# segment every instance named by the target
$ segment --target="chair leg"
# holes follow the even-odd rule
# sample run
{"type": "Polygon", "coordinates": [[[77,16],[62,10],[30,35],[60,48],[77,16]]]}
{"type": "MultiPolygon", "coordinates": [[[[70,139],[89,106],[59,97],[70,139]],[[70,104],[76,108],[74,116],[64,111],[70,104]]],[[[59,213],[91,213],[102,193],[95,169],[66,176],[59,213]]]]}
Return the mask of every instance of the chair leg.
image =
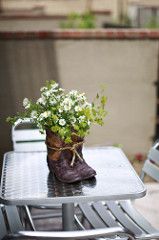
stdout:
{"type": "Polygon", "coordinates": [[[27,219],[27,224],[29,224],[29,225],[31,229],[31,230],[36,231],[36,230],[32,217],[28,206],[25,205],[23,208],[24,211],[27,219]]]}
{"type": "Polygon", "coordinates": [[[85,221],[81,222],[76,214],[74,215],[75,223],[78,229],[83,230],[85,230],[85,228],[83,224],[81,224],[85,221]]]}
{"type": "Polygon", "coordinates": [[[3,211],[3,205],[0,204],[0,240],[1,240],[6,236],[7,232],[6,222],[5,221],[3,211]]]}
{"type": "Polygon", "coordinates": [[[144,181],[145,173],[142,171],[140,175],[141,180],[144,181]]]}

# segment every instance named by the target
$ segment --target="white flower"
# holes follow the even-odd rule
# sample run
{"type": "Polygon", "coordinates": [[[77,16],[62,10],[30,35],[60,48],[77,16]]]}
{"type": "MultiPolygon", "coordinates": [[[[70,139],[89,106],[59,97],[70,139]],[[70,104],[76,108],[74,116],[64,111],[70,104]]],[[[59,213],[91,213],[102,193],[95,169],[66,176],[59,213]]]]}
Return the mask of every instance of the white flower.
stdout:
{"type": "Polygon", "coordinates": [[[59,125],[64,126],[66,123],[67,122],[63,119],[60,119],[59,121],[59,125]]]}
{"type": "Polygon", "coordinates": [[[81,122],[85,120],[85,116],[83,115],[79,117],[79,122],[81,122]]]}
{"type": "Polygon", "coordinates": [[[45,111],[43,114],[44,117],[46,118],[50,116],[51,115],[51,111],[45,111]]]}
{"type": "Polygon", "coordinates": [[[63,88],[59,88],[59,91],[64,92],[65,90],[63,88]]]}
{"type": "Polygon", "coordinates": [[[85,97],[85,93],[81,93],[80,95],[79,93],[79,97],[85,97]]]}
{"type": "Polygon", "coordinates": [[[60,95],[56,95],[56,100],[58,100],[62,101],[61,98],[62,100],[62,95],[58,94],[60,95]]]}
{"type": "Polygon", "coordinates": [[[37,116],[37,110],[36,112],[35,110],[31,112],[31,118],[36,118],[37,116]]]}
{"type": "Polygon", "coordinates": [[[65,98],[63,102],[62,101],[61,105],[65,111],[69,111],[71,108],[73,104],[73,101],[69,98],[65,98]]]}
{"type": "Polygon", "coordinates": [[[59,89],[52,88],[51,90],[50,88],[50,93],[53,94],[54,94],[59,91],[57,90],[59,89]]]}
{"type": "Polygon", "coordinates": [[[57,101],[54,99],[50,99],[52,100],[49,100],[50,105],[55,105],[57,101]]]}
{"type": "Polygon", "coordinates": [[[83,109],[79,106],[75,106],[75,111],[78,112],[82,110],[83,109]]]}
{"type": "Polygon", "coordinates": [[[86,102],[86,100],[85,93],[81,93],[83,94],[79,94],[78,99],[78,101],[82,102],[86,102]]]}
{"type": "Polygon", "coordinates": [[[37,100],[37,104],[40,104],[45,105],[46,102],[44,97],[43,96],[41,97],[37,100]]]}
{"type": "Polygon", "coordinates": [[[75,96],[79,93],[78,92],[77,90],[71,90],[69,93],[70,95],[75,96]]]}
{"type": "Polygon", "coordinates": [[[45,87],[43,87],[39,90],[42,92],[43,92],[48,89],[45,87]]]}
{"type": "Polygon", "coordinates": [[[65,111],[69,111],[71,109],[71,105],[69,104],[70,105],[65,105],[64,108],[65,111]]]}
{"type": "Polygon", "coordinates": [[[63,104],[63,105],[70,104],[71,100],[71,99],[67,97],[67,98],[64,99],[63,104]]]}
{"type": "Polygon", "coordinates": [[[90,126],[91,123],[89,119],[87,122],[87,124],[90,126]]]}
{"type": "Polygon", "coordinates": [[[43,94],[47,97],[49,97],[51,95],[51,91],[47,91],[43,94]]]}
{"type": "Polygon", "coordinates": [[[55,88],[59,86],[57,85],[59,84],[55,83],[51,85],[51,90],[55,89],[55,88]]]}
{"type": "Polygon", "coordinates": [[[74,117],[73,118],[72,116],[71,121],[73,124],[76,122],[76,118],[74,117]]]}
{"type": "Polygon", "coordinates": [[[23,103],[24,108],[27,109],[30,107],[30,100],[29,102],[28,98],[24,98],[23,103]]]}
{"type": "Polygon", "coordinates": [[[92,104],[87,102],[84,102],[86,103],[82,106],[89,108],[92,108],[92,104]]]}
{"type": "Polygon", "coordinates": [[[39,120],[42,120],[49,117],[51,115],[51,111],[46,111],[42,113],[41,113],[39,117],[39,120]]]}
{"type": "Polygon", "coordinates": [[[59,113],[62,113],[64,111],[62,110],[64,109],[60,108],[58,109],[59,113]]]}

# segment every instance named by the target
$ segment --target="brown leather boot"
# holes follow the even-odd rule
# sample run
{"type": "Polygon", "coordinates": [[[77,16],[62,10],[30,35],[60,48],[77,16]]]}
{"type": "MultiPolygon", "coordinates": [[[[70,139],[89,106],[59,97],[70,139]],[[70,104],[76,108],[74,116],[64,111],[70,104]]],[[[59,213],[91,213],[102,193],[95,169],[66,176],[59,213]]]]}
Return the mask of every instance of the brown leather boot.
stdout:
{"type": "Polygon", "coordinates": [[[72,142],[71,144],[67,144],[62,141],[59,136],[55,134],[49,130],[47,130],[46,142],[48,149],[48,164],[50,171],[54,173],[59,180],[63,182],[72,183],[77,181],[82,180],[88,179],[94,177],[96,174],[95,170],[90,167],[85,161],[83,158],[82,151],[83,143],[83,139],[74,134],[72,136],[72,142]],[[64,150],[59,150],[59,149],[63,149],[64,150]]]}
{"type": "Polygon", "coordinates": [[[84,159],[83,158],[82,150],[82,146],[79,146],[77,149],[77,151],[80,156],[83,160],[82,162],[78,157],[78,160],[76,156],[76,158],[74,166],[80,175],[81,176],[81,180],[85,180],[93,177],[96,175],[96,171],[88,165],[84,159]]]}
{"type": "Polygon", "coordinates": [[[67,146],[58,136],[49,130],[47,130],[46,133],[46,143],[48,150],[48,155],[47,159],[49,170],[62,182],[71,183],[76,182],[81,180],[81,176],[80,175],[74,166],[75,165],[71,166],[72,153],[69,149],[60,151],[54,149],[56,149],[63,148],[67,146]]]}
{"type": "Polygon", "coordinates": [[[96,175],[96,171],[89,166],[85,161],[82,162],[78,160],[77,162],[76,160],[75,167],[76,169],[81,176],[81,180],[84,180],[89,179],[95,176],[96,175]]]}
{"type": "Polygon", "coordinates": [[[61,159],[56,161],[48,159],[47,157],[47,161],[50,172],[52,172],[61,182],[70,183],[76,182],[81,180],[81,178],[78,173],[76,169],[75,168],[70,166],[66,160],[67,159],[61,159]]]}
{"type": "Polygon", "coordinates": [[[83,157],[82,150],[83,149],[83,138],[76,136],[78,135],[73,135],[72,138],[72,140],[74,144],[78,143],[82,143],[82,144],[78,145],[77,144],[76,151],[77,152],[74,163],[74,167],[77,171],[81,177],[81,180],[84,180],[89,179],[95,176],[96,175],[96,171],[87,164],[83,157]]]}

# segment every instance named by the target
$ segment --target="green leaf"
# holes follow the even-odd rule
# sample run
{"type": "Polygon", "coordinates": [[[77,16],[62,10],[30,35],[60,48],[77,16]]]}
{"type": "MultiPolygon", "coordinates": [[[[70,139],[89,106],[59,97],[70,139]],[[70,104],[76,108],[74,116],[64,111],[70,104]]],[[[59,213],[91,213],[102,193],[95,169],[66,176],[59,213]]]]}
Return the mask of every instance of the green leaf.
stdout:
{"type": "Polygon", "coordinates": [[[104,108],[107,100],[106,96],[102,96],[101,99],[101,103],[103,108],[104,108]]]}
{"type": "MultiPolygon", "coordinates": [[[[29,109],[24,109],[24,112],[18,113],[15,116],[6,118],[6,121],[13,124],[19,119],[30,118],[32,122],[33,122],[39,127],[40,131],[44,131],[46,128],[50,129],[55,133],[59,134],[59,135],[64,141],[68,143],[72,141],[71,138],[72,131],[74,130],[79,136],[84,137],[89,133],[90,128],[92,124],[96,124],[103,125],[104,123],[104,119],[107,113],[105,107],[107,100],[106,96],[104,95],[104,91],[101,91],[100,94],[97,93],[95,100],[92,104],[88,105],[87,99],[83,98],[84,95],[77,92],[72,94],[66,93],[57,86],[56,86],[54,90],[53,86],[56,82],[54,80],[46,81],[45,87],[41,90],[41,94],[42,102],[40,103],[35,102],[29,100],[30,104],[29,109]],[[59,123],[60,118],[65,120],[65,125],[60,127],[59,123]],[[68,108],[68,104],[70,104],[70,101],[72,105],[71,108],[68,108]],[[77,105],[76,111],[74,110],[77,105]],[[60,108],[63,111],[59,111],[60,108]],[[66,103],[63,101],[66,100],[66,103]]],[[[83,16],[82,20],[87,18],[87,16],[83,16]]]]}
{"type": "Polygon", "coordinates": [[[96,99],[99,99],[99,94],[97,92],[96,99]]]}

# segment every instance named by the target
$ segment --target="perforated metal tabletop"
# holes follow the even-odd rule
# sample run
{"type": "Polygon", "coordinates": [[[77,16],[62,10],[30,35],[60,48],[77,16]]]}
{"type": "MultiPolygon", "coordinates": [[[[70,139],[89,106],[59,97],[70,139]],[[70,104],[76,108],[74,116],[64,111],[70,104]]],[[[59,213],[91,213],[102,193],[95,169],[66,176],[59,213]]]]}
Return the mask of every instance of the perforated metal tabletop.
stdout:
{"type": "Polygon", "coordinates": [[[67,203],[102,200],[111,200],[132,199],[139,198],[145,195],[146,189],[121,149],[113,147],[108,147],[104,148],[88,148],[83,151],[86,162],[96,170],[97,174],[95,178],[71,184],[66,184],[59,181],[51,174],[49,172],[46,160],[46,152],[7,152],[4,157],[2,177],[1,180],[1,190],[0,197],[2,202],[6,204],[25,205],[35,205],[61,203],[67,203]]]}

